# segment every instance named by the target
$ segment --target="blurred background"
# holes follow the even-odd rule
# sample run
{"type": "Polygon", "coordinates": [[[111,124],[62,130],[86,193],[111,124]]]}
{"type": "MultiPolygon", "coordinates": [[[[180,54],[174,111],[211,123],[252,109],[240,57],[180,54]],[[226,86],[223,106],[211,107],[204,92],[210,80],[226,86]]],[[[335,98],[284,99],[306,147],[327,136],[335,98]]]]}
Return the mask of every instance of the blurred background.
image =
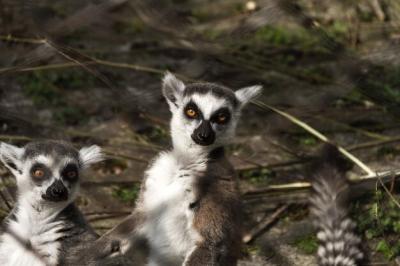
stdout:
{"type": "MultiPolygon", "coordinates": [[[[155,154],[170,145],[168,124],[170,115],[160,90],[161,76],[167,69],[187,82],[208,81],[224,84],[234,89],[255,84],[263,85],[262,105],[251,105],[246,108],[234,144],[229,147],[228,154],[239,174],[246,216],[246,234],[241,265],[315,265],[316,240],[307,209],[308,185],[307,164],[323,143],[303,128],[307,124],[353,154],[373,171],[385,171],[385,178],[361,179],[366,173],[355,165],[348,176],[355,181],[353,187],[352,216],[356,220],[373,265],[395,265],[400,253],[400,209],[396,177],[400,164],[400,0],[259,0],[255,1],[237,0],[96,0],[91,1],[65,0],[0,0],[0,141],[22,145],[30,140],[48,138],[69,140],[77,146],[94,143],[103,146],[110,159],[98,165],[84,178],[78,204],[97,231],[101,233],[109,229],[129,213],[137,196],[144,169],[155,154]]],[[[5,217],[14,204],[15,182],[6,169],[0,166],[0,216],[5,217]]]]}

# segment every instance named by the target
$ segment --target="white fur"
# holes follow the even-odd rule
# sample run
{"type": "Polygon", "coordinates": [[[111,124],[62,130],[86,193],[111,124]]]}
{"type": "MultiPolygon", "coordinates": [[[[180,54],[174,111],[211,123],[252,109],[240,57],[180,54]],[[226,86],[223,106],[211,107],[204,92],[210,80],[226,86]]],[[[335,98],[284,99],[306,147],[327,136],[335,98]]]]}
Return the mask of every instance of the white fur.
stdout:
{"type": "MultiPolygon", "coordinates": [[[[10,220],[6,227],[6,232],[0,238],[0,265],[19,266],[31,265],[35,266],[48,265],[57,265],[59,253],[60,244],[57,240],[64,235],[58,231],[63,228],[63,223],[57,222],[53,222],[56,216],[75,199],[79,185],[75,182],[74,186],[67,181],[61,179],[60,172],[63,167],[69,162],[79,163],[75,159],[66,157],[61,160],[56,160],[51,156],[40,154],[33,158],[22,160],[23,148],[18,148],[14,146],[2,143],[0,147],[1,157],[3,163],[8,164],[12,163],[17,166],[17,170],[9,167],[16,178],[18,187],[15,214],[15,219],[10,220]],[[47,189],[55,180],[62,180],[69,193],[68,200],[61,202],[50,202],[43,199],[41,195],[45,194],[47,189]],[[40,186],[36,185],[32,181],[30,174],[31,166],[36,163],[40,163],[45,165],[51,172],[51,177],[47,180],[43,181],[40,186]],[[26,248],[23,243],[30,243],[34,252],[26,248]],[[18,239],[22,240],[22,244],[18,239]]],[[[86,160],[92,162],[97,156],[98,150],[92,148],[83,152],[86,160]]]]}
{"type": "Polygon", "coordinates": [[[90,166],[90,165],[101,161],[104,159],[104,155],[102,152],[100,147],[96,145],[91,145],[93,146],[85,147],[81,148],[79,152],[80,158],[84,168],[86,168],[90,166]]]}
{"type": "Polygon", "coordinates": [[[14,163],[18,169],[21,165],[20,160],[23,154],[25,149],[24,148],[20,148],[16,146],[4,143],[0,143],[0,161],[15,175],[19,173],[14,168],[10,167],[10,163],[14,163]]]}
{"type": "Polygon", "coordinates": [[[162,90],[165,97],[170,107],[171,111],[174,111],[177,107],[176,102],[173,101],[173,97],[178,103],[182,101],[183,94],[185,87],[184,83],[180,80],[175,77],[172,73],[168,72],[167,71],[162,81],[162,90]]]}
{"type": "Polygon", "coordinates": [[[175,265],[181,265],[194,248],[196,243],[201,240],[199,234],[192,228],[193,216],[193,211],[189,209],[189,205],[195,201],[193,191],[193,182],[195,177],[206,168],[206,163],[204,157],[200,156],[193,157],[189,156],[183,158],[172,152],[162,153],[154,162],[146,174],[145,188],[143,196],[143,201],[140,207],[146,214],[146,221],[140,231],[148,239],[151,248],[149,265],[165,265],[167,261],[175,265]]]}
{"type": "Polygon", "coordinates": [[[20,198],[18,201],[18,208],[15,214],[16,220],[11,220],[7,226],[7,232],[2,235],[0,239],[0,265],[11,266],[23,266],[28,265],[32,266],[53,265],[57,265],[60,244],[57,240],[65,234],[57,231],[63,228],[63,224],[59,222],[53,222],[54,218],[64,209],[67,203],[50,205],[46,208],[36,209],[37,206],[32,205],[29,198],[20,198]],[[19,241],[14,236],[16,235],[21,240],[27,243],[30,243],[35,253],[28,249],[19,241]]]}
{"type": "MultiPolygon", "coordinates": [[[[142,194],[142,198],[137,207],[146,216],[142,227],[138,229],[139,233],[143,234],[150,244],[150,254],[149,265],[153,266],[172,265],[184,265],[188,258],[202,238],[192,225],[194,216],[193,210],[189,209],[190,204],[195,202],[195,198],[193,185],[196,178],[206,170],[208,153],[215,148],[228,144],[233,138],[241,109],[234,106],[228,101],[211,93],[205,94],[195,94],[184,97],[185,84],[168,72],[163,80],[163,93],[170,107],[172,113],[171,126],[171,134],[173,145],[173,151],[160,154],[146,172],[146,177],[142,194]],[[189,101],[193,101],[202,113],[204,119],[208,120],[215,111],[225,106],[231,111],[231,120],[224,125],[213,123],[212,127],[216,138],[213,144],[206,146],[200,146],[192,140],[191,135],[201,122],[196,119],[187,119],[184,114],[184,108],[189,101]]],[[[260,90],[259,86],[239,90],[236,95],[242,106],[254,96],[260,90]]]]}
{"type": "Polygon", "coordinates": [[[240,89],[235,92],[235,94],[238,100],[240,101],[241,105],[242,106],[243,106],[255,98],[260,94],[262,90],[262,86],[257,85],[255,86],[251,86],[240,89]]]}

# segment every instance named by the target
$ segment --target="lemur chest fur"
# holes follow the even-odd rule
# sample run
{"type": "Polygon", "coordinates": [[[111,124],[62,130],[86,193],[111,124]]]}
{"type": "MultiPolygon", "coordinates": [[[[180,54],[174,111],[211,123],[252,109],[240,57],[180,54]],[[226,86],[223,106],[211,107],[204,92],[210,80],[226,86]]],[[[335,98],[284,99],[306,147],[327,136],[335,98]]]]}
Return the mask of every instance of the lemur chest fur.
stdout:
{"type": "Polygon", "coordinates": [[[39,213],[33,213],[22,208],[16,209],[15,218],[9,220],[6,225],[7,231],[0,237],[0,265],[11,266],[27,265],[36,266],[57,265],[58,261],[60,245],[59,239],[64,235],[60,231],[63,227],[63,223],[54,221],[55,214],[44,218],[43,214],[39,213]],[[15,238],[18,237],[20,241],[15,238]]]}
{"type": "Polygon", "coordinates": [[[193,209],[189,207],[196,200],[193,187],[196,176],[196,172],[193,168],[200,168],[204,166],[197,164],[189,159],[183,162],[178,159],[171,153],[162,153],[156,160],[146,173],[146,178],[143,196],[142,207],[147,216],[143,228],[144,233],[149,241],[151,251],[157,252],[156,257],[164,257],[169,261],[165,264],[181,264],[187,255],[194,247],[196,242],[200,240],[200,236],[194,229],[192,225],[194,214],[193,209]]]}

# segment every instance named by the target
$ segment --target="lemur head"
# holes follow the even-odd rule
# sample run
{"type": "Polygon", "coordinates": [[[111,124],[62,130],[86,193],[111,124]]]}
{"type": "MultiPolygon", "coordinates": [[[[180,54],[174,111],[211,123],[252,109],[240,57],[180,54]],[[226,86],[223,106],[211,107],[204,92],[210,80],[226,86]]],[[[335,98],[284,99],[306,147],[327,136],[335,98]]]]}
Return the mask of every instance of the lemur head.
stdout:
{"type": "Polygon", "coordinates": [[[169,72],[163,77],[163,83],[162,90],[172,112],[171,129],[172,140],[175,148],[187,150],[186,149],[204,150],[209,151],[215,148],[229,143],[235,133],[236,126],[242,109],[248,102],[261,93],[261,86],[255,86],[247,87],[234,91],[228,88],[218,85],[210,83],[194,83],[186,85],[169,72]]]}
{"type": "Polygon", "coordinates": [[[0,159],[16,178],[18,191],[18,195],[22,197],[27,198],[34,204],[49,203],[55,204],[60,203],[65,204],[73,201],[76,197],[79,186],[79,180],[81,171],[93,163],[103,160],[101,150],[98,146],[85,147],[79,150],[77,150],[68,143],[55,141],[41,141],[28,143],[25,147],[19,147],[4,143],[0,143],[0,159]]]}

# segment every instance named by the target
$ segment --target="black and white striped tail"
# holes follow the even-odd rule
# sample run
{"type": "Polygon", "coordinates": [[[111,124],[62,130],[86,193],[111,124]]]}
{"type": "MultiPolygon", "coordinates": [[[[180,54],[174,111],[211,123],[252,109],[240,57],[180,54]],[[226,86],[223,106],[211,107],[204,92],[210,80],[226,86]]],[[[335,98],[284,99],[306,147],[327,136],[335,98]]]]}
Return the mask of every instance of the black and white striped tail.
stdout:
{"type": "Polygon", "coordinates": [[[343,160],[340,156],[336,148],[332,146],[326,146],[322,154],[321,159],[314,168],[312,185],[313,189],[313,193],[310,200],[311,206],[310,212],[313,216],[315,225],[318,229],[317,237],[320,242],[318,250],[318,260],[320,266],[352,266],[359,265],[363,258],[363,254],[360,248],[360,239],[354,232],[355,224],[348,216],[347,205],[348,201],[349,185],[346,179],[344,171],[341,164],[343,160]]]}

